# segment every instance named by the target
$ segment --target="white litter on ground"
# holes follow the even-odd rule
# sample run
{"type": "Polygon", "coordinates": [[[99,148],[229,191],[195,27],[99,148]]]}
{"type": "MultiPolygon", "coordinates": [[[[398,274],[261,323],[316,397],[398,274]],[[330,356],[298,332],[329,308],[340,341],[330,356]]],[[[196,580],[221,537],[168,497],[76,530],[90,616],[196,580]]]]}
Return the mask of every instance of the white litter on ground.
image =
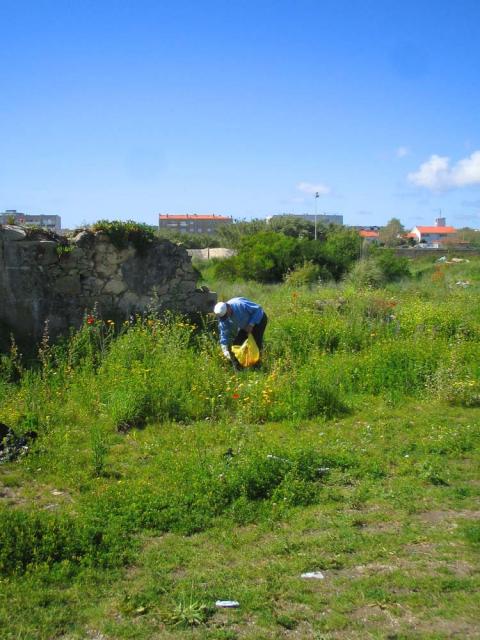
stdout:
{"type": "Polygon", "coordinates": [[[239,602],[238,601],[228,600],[217,600],[215,604],[217,606],[215,607],[224,608],[236,608],[240,606],[239,602]]]}
{"type": "Polygon", "coordinates": [[[315,572],[309,572],[303,573],[301,574],[301,578],[308,579],[324,579],[324,574],[318,571],[317,571],[315,572]]]}

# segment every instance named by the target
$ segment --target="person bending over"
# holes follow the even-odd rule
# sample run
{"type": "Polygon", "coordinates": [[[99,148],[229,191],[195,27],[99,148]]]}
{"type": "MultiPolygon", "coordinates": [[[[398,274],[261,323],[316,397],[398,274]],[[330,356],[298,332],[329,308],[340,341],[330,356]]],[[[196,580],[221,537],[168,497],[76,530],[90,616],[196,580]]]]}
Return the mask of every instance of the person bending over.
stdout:
{"type": "Polygon", "coordinates": [[[219,328],[219,339],[222,352],[225,358],[236,364],[236,360],[231,351],[231,345],[241,345],[251,332],[261,353],[263,345],[263,336],[268,320],[267,316],[261,306],[243,297],[235,297],[225,302],[218,302],[214,308],[214,312],[218,320],[219,328]]]}

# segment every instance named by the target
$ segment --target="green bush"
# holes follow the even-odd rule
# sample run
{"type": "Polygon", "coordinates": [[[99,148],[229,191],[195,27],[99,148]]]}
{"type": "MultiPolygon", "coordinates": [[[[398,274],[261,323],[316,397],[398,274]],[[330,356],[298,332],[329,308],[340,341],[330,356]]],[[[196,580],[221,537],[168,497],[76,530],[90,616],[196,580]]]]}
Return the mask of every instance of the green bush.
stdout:
{"type": "Polygon", "coordinates": [[[242,237],[237,244],[237,255],[216,264],[215,276],[219,278],[254,280],[265,283],[280,282],[289,271],[309,261],[320,269],[319,275],[326,279],[334,278],[339,279],[359,256],[360,246],[358,234],[350,230],[332,226],[326,232],[325,237],[316,241],[269,231],[263,231],[242,237]]]}
{"type": "Polygon", "coordinates": [[[301,265],[299,265],[287,271],[284,277],[285,284],[291,287],[295,287],[310,286],[325,281],[331,280],[331,274],[325,267],[314,264],[312,260],[307,260],[301,265]]]}
{"type": "Polygon", "coordinates": [[[0,574],[21,573],[31,567],[42,565],[52,566],[56,563],[67,561],[76,564],[85,564],[95,566],[117,566],[125,561],[128,556],[129,541],[124,532],[112,527],[108,528],[91,520],[70,517],[65,515],[58,516],[42,512],[30,512],[5,508],[0,511],[0,574]]]}
{"type": "Polygon", "coordinates": [[[349,282],[350,282],[359,288],[365,287],[372,288],[377,288],[381,286],[385,283],[385,276],[380,266],[375,259],[371,257],[367,257],[362,259],[355,263],[347,278],[349,282]]]}
{"type": "MultiPolygon", "coordinates": [[[[357,231],[353,229],[336,225],[331,225],[326,236],[324,243],[314,243],[308,250],[321,251],[322,258],[322,262],[333,276],[335,280],[340,280],[351,268],[354,263],[359,259],[361,251],[361,239],[357,231]]],[[[309,254],[305,258],[310,259],[309,254]]],[[[314,262],[320,262],[317,258],[314,262]]]]}
{"type": "Polygon", "coordinates": [[[121,221],[116,221],[100,220],[92,225],[90,228],[93,232],[103,232],[109,237],[113,245],[119,249],[123,249],[127,247],[130,242],[140,252],[144,251],[153,241],[155,236],[153,228],[145,224],[138,223],[131,220],[125,222],[121,221]]]}
{"type": "Polygon", "coordinates": [[[407,258],[397,257],[392,249],[379,248],[373,250],[365,257],[356,262],[348,276],[348,280],[360,288],[363,287],[378,288],[387,283],[394,282],[403,278],[408,278],[412,275],[407,258]]]}
{"type": "Polygon", "coordinates": [[[389,249],[379,249],[373,254],[375,260],[383,275],[385,282],[393,282],[405,278],[411,277],[411,273],[408,258],[396,256],[393,250],[389,249]]]}
{"type": "Polygon", "coordinates": [[[255,235],[242,238],[238,248],[237,255],[227,259],[218,265],[216,274],[220,277],[225,277],[230,269],[231,273],[240,278],[262,282],[280,282],[288,269],[293,267],[299,260],[297,241],[280,233],[268,232],[262,232],[255,235]]]}
{"type": "Polygon", "coordinates": [[[444,389],[444,399],[450,404],[455,406],[474,407],[480,407],[480,380],[468,379],[454,380],[448,387],[444,389]]]}

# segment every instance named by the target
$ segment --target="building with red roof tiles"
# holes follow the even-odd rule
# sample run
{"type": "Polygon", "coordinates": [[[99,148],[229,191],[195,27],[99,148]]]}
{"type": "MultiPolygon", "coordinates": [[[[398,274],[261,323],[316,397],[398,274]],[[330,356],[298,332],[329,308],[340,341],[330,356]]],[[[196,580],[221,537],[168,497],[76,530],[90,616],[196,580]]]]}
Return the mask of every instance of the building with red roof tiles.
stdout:
{"type": "Polygon", "coordinates": [[[359,234],[363,241],[369,244],[374,243],[378,243],[379,241],[379,231],[364,229],[360,229],[359,234]]]}
{"type": "Polygon", "coordinates": [[[409,235],[415,239],[419,243],[432,248],[439,248],[447,240],[454,238],[457,230],[451,226],[446,226],[445,222],[445,218],[437,218],[435,226],[415,226],[409,235]]]}

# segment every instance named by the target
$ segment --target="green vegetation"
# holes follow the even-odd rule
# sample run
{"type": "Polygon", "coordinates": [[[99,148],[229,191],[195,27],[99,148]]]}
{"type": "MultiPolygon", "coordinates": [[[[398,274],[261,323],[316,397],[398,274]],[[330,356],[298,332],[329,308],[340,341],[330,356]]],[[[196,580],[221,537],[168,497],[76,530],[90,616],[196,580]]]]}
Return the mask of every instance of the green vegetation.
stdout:
{"type": "Polygon", "coordinates": [[[121,221],[116,221],[100,220],[91,226],[90,230],[94,232],[103,232],[109,237],[113,245],[119,249],[123,249],[127,247],[131,242],[139,252],[143,251],[152,242],[155,235],[155,228],[145,224],[140,223],[130,220],[125,222],[121,221]]]}
{"type": "Polygon", "coordinates": [[[380,229],[379,235],[379,239],[382,244],[388,247],[398,246],[405,243],[404,239],[402,237],[405,233],[405,229],[404,227],[398,218],[392,218],[385,226],[380,229]]]}
{"type": "Polygon", "coordinates": [[[238,243],[236,256],[216,262],[215,273],[216,277],[231,280],[242,279],[266,283],[281,282],[287,274],[308,262],[318,267],[320,275],[327,279],[339,279],[344,276],[360,256],[361,240],[355,230],[331,226],[321,242],[273,231],[263,231],[242,237],[238,243]]]}
{"type": "Polygon", "coordinates": [[[348,275],[348,280],[353,283],[358,287],[376,288],[381,287],[389,283],[394,282],[411,277],[411,271],[408,259],[396,256],[391,249],[371,246],[364,257],[356,262],[348,275]]]}
{"type": "MultiPolygon", "coordinates": [[[[20,435],[35,430],[39,436],[16,461],[0,464],[0,623],[4,640],[200,638],[214,639],[315,638],[474,638],[478,636],[479,581],[480,345],[480,262],[446,264],[398,262],[391,253],[370,253],[383,277],[371,287],[356,278],[326,281],[321,270],[338,245],[354,248],[347,236],[335,236],[321,263],[311,254],[292,266],[284,284],[221,281],[209,282],[222,299],[241,294],[263,303],[270,318],[263,369],[236,374],[221,358],[212,318],[199,328],[181,317],[141,317],[116,329],[112,322],[89,315],[80,330],[58,345],[42,342],[37,363],[27,368],[14,344],[0,359],[0,419],[20,435]],[[238,600],[239,609],[217,610],[215,600],[238,600]],[[305,580],[302,572],[321,571],[325,579],[305,580]]],[[[281,247],[307,247],[310,240],[284,236],[281,247]]],[[[266,247],[266,236],[250,240],[266,247]]],[[[342,255],[346,271],[351,259],[342,255]]]]}

